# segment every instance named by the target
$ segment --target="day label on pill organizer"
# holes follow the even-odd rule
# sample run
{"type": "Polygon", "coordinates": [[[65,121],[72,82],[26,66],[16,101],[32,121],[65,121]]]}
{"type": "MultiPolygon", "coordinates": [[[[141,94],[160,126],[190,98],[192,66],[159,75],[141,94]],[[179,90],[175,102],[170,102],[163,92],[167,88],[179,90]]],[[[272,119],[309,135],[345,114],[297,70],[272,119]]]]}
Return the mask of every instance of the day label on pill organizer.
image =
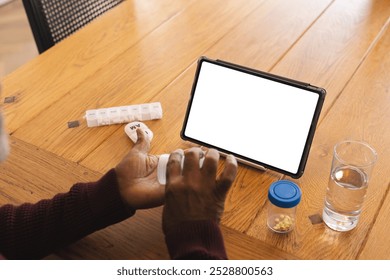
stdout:
{"type": "Polygon", "coordinates": [[[162,108],[160,102],[156,102],[154,103],[148,103],[136,105],[123,106],[107,108],[88,110],[86,111],[85,118],[87,122],[87,127],[92,127],[108,125],[115,124],[127,123],[135,121],[145,121],[157,119],[162,119],[162,108]]]}

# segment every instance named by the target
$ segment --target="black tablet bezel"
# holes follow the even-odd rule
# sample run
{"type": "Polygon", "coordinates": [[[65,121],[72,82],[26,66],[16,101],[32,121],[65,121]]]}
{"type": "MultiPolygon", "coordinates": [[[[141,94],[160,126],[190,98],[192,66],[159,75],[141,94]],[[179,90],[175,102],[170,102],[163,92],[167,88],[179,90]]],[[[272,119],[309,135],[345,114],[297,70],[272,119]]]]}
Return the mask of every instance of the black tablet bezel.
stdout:
{"type": "Polygon", "coordinates": [[[214,60],[203,56],[199,58],[197,67],[185,116],[181,132],[181,139],[188,141],[210,148],[216,148],[222,155],[231,154],[237,158],[237,160],[254,167],[267,168],[289,176],[293,178],[298,178],[302,176],[305,168],[313,138],[324,101],[326,93],[325,89],[310,85],[310,84],[283,77],[257,70],[220,60],[214,60]],[[209,143],[206,143],[194,138],[186,136],[185,132],[192,105],[193,100],[196,93],[196,88],[201,68],[203,62],[211,63],[217,65],[239,71],[276,82],[299,88],[319,94],[319,96],[306,141],[297,172],[293,173],[268,164],[266,162],[262,162],[243,156],[232,151],[224,150],[223,148],[215,146],[209,143]]]}

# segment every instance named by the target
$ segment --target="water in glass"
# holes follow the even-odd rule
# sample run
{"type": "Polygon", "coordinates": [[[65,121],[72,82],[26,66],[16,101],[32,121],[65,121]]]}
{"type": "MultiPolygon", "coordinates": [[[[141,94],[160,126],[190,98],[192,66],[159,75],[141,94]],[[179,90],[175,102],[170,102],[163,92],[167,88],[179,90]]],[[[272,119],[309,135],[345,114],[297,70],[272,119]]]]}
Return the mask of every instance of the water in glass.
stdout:
{"type": "Polygon", "coordinates": [[[324,222],[331,228],[340,231],[348,231],[355,227],[356,227],[365,197],[368,185],[368,176],[358,168],[350,166],[342,166],[334,168],[331,173],[327,191],[323,213],[324,222]]]}

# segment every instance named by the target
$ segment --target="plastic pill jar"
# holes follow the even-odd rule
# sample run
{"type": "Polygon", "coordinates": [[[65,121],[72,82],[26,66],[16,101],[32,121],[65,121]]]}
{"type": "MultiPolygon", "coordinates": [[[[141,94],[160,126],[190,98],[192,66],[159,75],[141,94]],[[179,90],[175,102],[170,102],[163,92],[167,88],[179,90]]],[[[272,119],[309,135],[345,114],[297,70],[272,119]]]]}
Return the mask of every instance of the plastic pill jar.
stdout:
{"type": "Polygon", "coordinates": [[[275,232],[280,233],[285,233],[289,232],[293,229],[295,225],[296,215],[296,210],[299,203],[301,199],[301,191],[298,185],[293,182],[286,180],[281,180],[271,184],[268,192],[268,196],[269,202],[268,209],[267,224],[270,229],[275,232]]]}

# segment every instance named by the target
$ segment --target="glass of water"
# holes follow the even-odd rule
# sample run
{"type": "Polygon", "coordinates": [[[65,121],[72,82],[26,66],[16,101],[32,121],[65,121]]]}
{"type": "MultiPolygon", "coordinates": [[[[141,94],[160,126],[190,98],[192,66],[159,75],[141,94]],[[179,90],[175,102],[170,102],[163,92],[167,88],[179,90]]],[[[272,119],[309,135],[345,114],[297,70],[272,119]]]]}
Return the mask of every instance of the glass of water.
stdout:
{"type": "Polygon", "coordinates": [[[373,168],[377,159],[377,154],[375,150],[366,143],[357,141],[344,141],[335,145],[329,182],[325,199],[325,203],[323,211],[323,220],[327,226],[336,231],[348,231],[356,227],[357,225],[373,168]]]}

